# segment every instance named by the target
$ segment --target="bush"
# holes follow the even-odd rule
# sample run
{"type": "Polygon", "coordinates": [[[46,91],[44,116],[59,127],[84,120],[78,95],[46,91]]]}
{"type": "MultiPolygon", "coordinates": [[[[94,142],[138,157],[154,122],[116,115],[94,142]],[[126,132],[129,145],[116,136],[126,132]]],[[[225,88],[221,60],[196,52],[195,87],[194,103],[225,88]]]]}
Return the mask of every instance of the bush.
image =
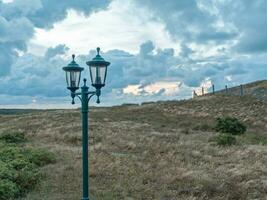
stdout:
{"type": "Polygon", "coordinates": [[[15,183],[9,180],[5,179],[0,179],[0,200],[14,199],[15,198],[19,196],[19,189],[15,183]]]}
{"type": "Polygon", "coordinates": [[[215,140],[217,144],[217,145],[228,146],[236,144],[236,139],[233,135],[222,133],[218,135],[215,140]]]}
{"type": "Polygon", "coordinates": [[[15,160],[15,159],[23,157],[21,150],[19,147],[11,146],[7,146],[9,145],[2,147],[0,150],[0,161],[2,161],[6,163],[8,163],[15,160]]]}
{"type": "Polygon", "coordinates": [[[24,168],[20,170],[17,177],[16,178],[15,182],[19,188],[20,192],[21,196],[22,195],[28,191],[34,188],[37,183],[41,180],[41,174],[38,168],[34,165],[29,164],[24,168]]]}
{"type": "Polygon", "coordinates": [[[53,163],[56,161],[55,155],[52,153],[45,150],[39,149],[38,150],[34,149],[29,149],[25,151],[26,155],[30,162],[31,162],[37,165],[38,166],[42,166],[53,163]]]}
{"type": "Polygon", "coordinates": [[[226,117],[222,118],[218,118],[217,120],[217,123],[215,127],[215,130],[222,133],[228,133],[234,135],[239,135],[244,134],[246,130],[246,126],[242,123],[236,118],[230,117],[226,117]]]}
{"type": "Polygon", "coordinates": [[[5,142],[8,143],[21,143],[26,142],[25,134],[21,132],[4,132],[6,133],[2,133],[0,136],[0,140],[5,142]]]}
{"type": "Polygon", "coordinates": [[[14,180],[14,178],[16,175],[16,171],[14,170],[12,170],[11,166],[4,162],[0,161],[0,180],[6,179],[8,180],[12,180],[10,181],[14,180]]]}
{"type": "Polygon", "coordinates": [[[41,173],[40,172],[39,167],[51,163],[55,162],[55,156],[51,153],[44,150],[40,149],[27,148],[23,146],[16,146],[13,144],[4,143],[0,143],[0,200],[12,199],[23,196],[26,192],[34,188],[36,184],[40,181],[41,177],[41,173]]]}

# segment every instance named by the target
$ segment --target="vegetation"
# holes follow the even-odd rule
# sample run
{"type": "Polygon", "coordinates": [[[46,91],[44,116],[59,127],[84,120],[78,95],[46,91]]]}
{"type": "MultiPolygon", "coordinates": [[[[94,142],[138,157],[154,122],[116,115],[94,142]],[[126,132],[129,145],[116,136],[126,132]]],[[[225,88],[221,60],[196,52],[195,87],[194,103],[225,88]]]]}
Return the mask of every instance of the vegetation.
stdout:
{"type": "Polygon", "coordinates": [[[236,118],[232,117],[222,117],[224,118],[219,118],[217,119],[217,123],[215,129],[217,131],[223,133],[228,133],[234,135],[239,135],[244,134],[246,130],[246,126],[242,123],[236,118]]]}
{"type": "Polygon", "coordinates": [[[215,131],[220,132],[215,138],[217,145],[226,146],[228,146],[236,144],[236,135],[240,135],[244,134],[246,130],[246,126],[237,119],[238,118],[232,117],[224,117],[220,118],[217,118],[216,121],[215,131]]]}
{"type": "Polygon", "coordinates": [[[236,144],[236,139],[233,135],[222,133],[217,136],[216,137],[216,142],[218,145],[227,146],[233,145],[236,144]]]}
{"type": "Polygon", "coordinates": [[[25,142],[27,141],[25,137],[25,134],[21,132],[5,132],[1,134],[0,137],[0,141],[3,141],[7,143],[16,143],[16,144],[25,142]]]}
{"type": "Polygon", "coordinates": [[[13,199],[23,196],[27,192],[33,189],[40,180],[41,179],[41,175],[39,167],[51,163],[55,162],[55,158],[53,154],[44,150],[25,147],[24,145],[16,145],[26,141],[24,134],[19,132],[11,133],[6,132],[0,135],[0,200],[4,200],[13,199]]]}
{"type": "MultiPolygon", "coordinates": [[[[266,169],[267,157],[266,139],[267,133],[267,102],[246,97],[224,96],[215,95],[186,101],[179,101],[157,102],[149,104],[125,106],[90,108],[90,137],[89,142],[90,170],[90,199],[106,200],[111,199],[117,200],[124,199],[130,200],[137,199],[152,200],[173,199],[204,200],[265,199],[267,195],[266,169]],[[231,116],[237,118],[248,127],[246,134],[237,135],[227,134],[235,137],[238,145],[234,145],[229,148],[222,148],[209,142],[217,133],[214,128],[218,118],[222,118],[224,116],[231,116]]],[[[80,110],[58,110],[9,115],[0,115],[0,130],[19,130],[26,133],[29,142],[16,144],[17,148],[30,146],[48,150],[58,155],[57,163],[50,165],[46,165],[38,169],[44,176],[35,189],[28,192],[26,196],[18,199],[23,200],[32,200],[47,199],[51,200],[66,199],[81,199],[81,180],[82,174],[81,151],[81,117],[80,110]]],[[[12,192],[12,184],[7,184],[12,192]]]]}
{"type": "Polygon", "coordinates": [[[246,134],[238,137],[238,140],[244,144],[253,145],[267,145],[267,134],[261,133],[262,134],[258,133],[250,134],[252,133],[248,134],[246,134]]]}

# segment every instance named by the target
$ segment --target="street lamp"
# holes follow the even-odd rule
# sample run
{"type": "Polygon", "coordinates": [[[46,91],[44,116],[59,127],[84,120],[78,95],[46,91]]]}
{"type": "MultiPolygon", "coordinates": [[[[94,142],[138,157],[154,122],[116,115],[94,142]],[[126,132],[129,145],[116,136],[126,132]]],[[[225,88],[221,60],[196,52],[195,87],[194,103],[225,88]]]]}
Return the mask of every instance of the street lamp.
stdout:
{"type": "Polygon", "coordinates": [[[100,103],[99,97],[101,94],[101,88],[105,86],[105,82],[107,73],[107,67],[111,63],[106,61],[99,55],[100,49],[98,46],[97,51],[97,55],[91,61],[85,62],[89,67],[91,82],[93,87],[95,87],[95,91],[89,91],[89,87],[87,87],[86,83],[86,79],[83,80],[84,84],[81,88],[81,92],[76,92],[79,88],[80,79],[81,77],[81,73],[84,69],[78,65],[75,61],[75,55],[72,55],[72,62],[62,69],[66,72],[66,77],[67,87],[71,92],[72,104],[75,104],[74,98],[77,97],[81,100],[82,107],[81,105],[82,119],[82,142],[83,174],[83,195],[82,200],[89,200],[89,187],[88,174],[89,176],[88,169],[88,113],[89,107],[88,105],[91,98],[95,95],[97,96],[97,103],[100,103]]]}

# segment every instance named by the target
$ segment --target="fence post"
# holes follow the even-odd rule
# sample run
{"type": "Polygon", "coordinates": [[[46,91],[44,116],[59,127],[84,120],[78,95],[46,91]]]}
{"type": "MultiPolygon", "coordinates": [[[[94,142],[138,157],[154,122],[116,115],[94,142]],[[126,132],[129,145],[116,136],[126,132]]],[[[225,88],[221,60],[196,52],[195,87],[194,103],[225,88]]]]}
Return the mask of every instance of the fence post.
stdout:
{"type": "Polygon", "coordinates": [[[241,83],[240,88],[240,96],[243,96],[244,92],[243,94],[243,85],[241,83]]]}
{"type": "Polygon", "coordinates": [[[228,94],[228,88],[226,84],[225,87],[225,93],[228,94]]]}
{"type": "Polygon", "coordinates": [[[193,97],[194,99],[197,95],[194,89],[193,91],[193,97]]]}
{"type": "Polygon", "coordinates": [[[202,87],[202,95],[204,95],[204,87],[202,87]]]}
{"type": "Polygon", "coordinates": [[[215,87],[213,83],[212,88],[212,93],[215,94],[215,87]]]}

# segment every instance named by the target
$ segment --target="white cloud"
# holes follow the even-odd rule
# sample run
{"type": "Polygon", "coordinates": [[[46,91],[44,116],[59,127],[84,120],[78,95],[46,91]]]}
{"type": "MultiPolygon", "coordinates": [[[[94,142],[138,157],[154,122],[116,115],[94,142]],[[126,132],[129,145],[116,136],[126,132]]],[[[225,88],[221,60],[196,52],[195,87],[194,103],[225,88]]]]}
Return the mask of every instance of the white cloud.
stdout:
{"type": "Polygon", "coordinates": [[[128,85],[127,87],[123,88],[123,93],[126,94],[140,95],[140,94],[142,90],[140,88],[141,85],[139,84],[137,85],[128,85]]]}
{"type": "Polygon", "coordinates": [[[12,0],[2,0],[3,3],[12,3],[14,1],[12,0]]]}
{"type": "Polygon", "coordinates": [[[197,95],[202,95],[202,87],[205,94],[206,93],[210,92],[209,90],[212,86],[212,81],[208,78],[206,78],[206,79],[202,81],[200,86],[195,88],[194,92],[195,91],[197,95]]]}
{"type": "MultiPolygon", "coordinates": [[[[75,53],[84,54],[88,52],[88,50],[99,46],[104,50],[109,50],[118,48],[133,53],[137,53],[139,49],[140,44],[147,40],[153,41],[157,47],[163,48],[175,46],[174,44],[162,23],[155,21],[151,15],[147,10],[135,6],[132,1],[118,0],[114,0],[110,5],[107,10],[105,10],[92,14],[88,17],[79,14],[73,10],[68,11],[68,16],[62,21],[55,24],[53,29],[48,30],[37,28],[35,30],[36,32],[34,38],[29,43],[29,52],[35,54],[36,54],[36,46],[42,46],[47,47],[54,46],[57,44],[65,44],[75,53]]],[[[42,54],[46,50],[43,47],[42,54]]],[[[178,44],[175,48],[179,48],[178,44]]],[[[41,48],[39,47],[39,54],[41,48]]]]}
{"type": "Polygon", "coordinates": [[[156,94],[171,96],[177,95],[181,86],[181,83],[179,82],[172,82],[168,81],[164,82],[165,81],[160,81],[144,86],[140,85],[142,84],[132,85],[128,85],[127,87],[123,88],[123,93],[126,94],[130,94],[138,96],[143,95],[158,95],[156,94]]]}

